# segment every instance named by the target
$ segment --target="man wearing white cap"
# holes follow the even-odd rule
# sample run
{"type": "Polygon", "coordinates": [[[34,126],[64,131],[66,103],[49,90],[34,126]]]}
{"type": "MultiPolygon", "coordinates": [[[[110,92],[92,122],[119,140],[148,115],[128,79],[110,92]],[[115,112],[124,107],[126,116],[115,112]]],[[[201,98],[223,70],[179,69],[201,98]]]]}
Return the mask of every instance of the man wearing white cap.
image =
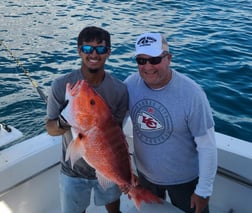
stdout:
{"type": "Polygon", "coordinates": [[[129,94],[129,112],[133,123],[134,149],[134,156],[139,178],[139,183],[164,199],[166,190],[172,203],[179,208],[188,213],[209,213],[208,203],[213,189],[213,184],[217,168],[217,152],[214,131],[214,122],[209,103],[205,94],[201,87],[192,80],[180,73],[170,68],[171,59],[172,57],[169,51],[168,43],[160,33],[144,33],[138,37],[135,44],[136,52],[135,54],[139,72],[133,74],[125,80],[129,94]]]}

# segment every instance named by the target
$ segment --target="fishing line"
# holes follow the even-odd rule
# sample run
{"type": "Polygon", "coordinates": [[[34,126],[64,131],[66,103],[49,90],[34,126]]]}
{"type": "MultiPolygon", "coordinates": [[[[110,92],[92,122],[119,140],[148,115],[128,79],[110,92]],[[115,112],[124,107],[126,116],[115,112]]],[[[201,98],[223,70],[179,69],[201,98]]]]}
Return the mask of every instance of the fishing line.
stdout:
{"type": "Polygon", "coordinates": [[[38,85],[31,77],[29,71],[25,69],[20,61],[12,52],[7,46],[7,45],[4,44],[3,41],[0,41],[0,45],[2,45],[5,49],[15,61],[18,67],[23,71],[26,76],[30,81],[32,85],[36,90],[44,102],[47,103],[47,98],[46,96],[38,85]]]}

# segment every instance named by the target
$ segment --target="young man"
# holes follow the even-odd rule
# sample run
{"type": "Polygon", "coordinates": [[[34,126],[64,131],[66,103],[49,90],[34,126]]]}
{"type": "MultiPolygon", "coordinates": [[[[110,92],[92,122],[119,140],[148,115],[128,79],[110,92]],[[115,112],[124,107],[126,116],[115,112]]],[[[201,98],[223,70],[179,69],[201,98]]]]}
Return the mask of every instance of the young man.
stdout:
{"type": "Polygon", "coordinates": [[[213,184],[217,167],[217,152],[214,131],[214,123],[209,103],[205,94],[199,85],[184,75],[175,71],[170,68],[171,58],[167,42],[160,33],[144,33],[138,37],[135,44],[136,52],[135,54],[139,72],[133,74],[125,80],[129,94],[129,109],[131,118],[133,123],[134,149],[134,155],[139,177],[139,183],[160,197],[165,199],[165,193],[167,190],[172,203],[179,208],[188,213],[194,213],[209,212],[208,207],[209,196],[212,194],[213,184]]]}
{"type": "Polygon", "coordinates": [[[105,63],[111,52],[111,46],[110,35],[106,30],[93,26],[82,29],[78,37],[78,53],[82,60],[81,68],[56,79],[53,83],[48,99],[46,129],[50,135],[62,135],[62,152],[63,154],[61,163],[60,186],[61,205],[63,213],[68,213],[72,212],[77,213],[83,213],[90,203],[90,199],[91,189],[94,189],[94,197],[96,205],[104,205],[109,213],[120,213],[120,198],[121,192],[116,185],[104,191],[96,179],[95,170],[91,167],[82,159],[78,160],[72,169],[69,161],[65,161],[66,150],[72,138],[70,127],[65,119],[61,116],[61,112],[65,104],[65,93],[66,85],[68,82],[73,85],[79,80],[85,79],[104,99],[110,108],[112,113],[117,121],[121,125],[127,109],[128,101],[128,95],[126,86],[120,81],[114,78],[104,70],[105,63]]]}

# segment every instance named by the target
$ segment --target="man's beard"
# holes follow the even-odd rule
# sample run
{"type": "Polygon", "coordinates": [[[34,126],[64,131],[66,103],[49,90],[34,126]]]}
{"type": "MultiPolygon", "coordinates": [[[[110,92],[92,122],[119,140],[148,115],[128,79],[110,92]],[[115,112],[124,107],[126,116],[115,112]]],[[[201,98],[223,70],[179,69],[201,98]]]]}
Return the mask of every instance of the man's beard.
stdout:
{"type": "Polygon", "coordinates": [[[100,70],[98,69],[89,69],[91,68],[88,69],[90,73],[96,73],[100,70]]]}

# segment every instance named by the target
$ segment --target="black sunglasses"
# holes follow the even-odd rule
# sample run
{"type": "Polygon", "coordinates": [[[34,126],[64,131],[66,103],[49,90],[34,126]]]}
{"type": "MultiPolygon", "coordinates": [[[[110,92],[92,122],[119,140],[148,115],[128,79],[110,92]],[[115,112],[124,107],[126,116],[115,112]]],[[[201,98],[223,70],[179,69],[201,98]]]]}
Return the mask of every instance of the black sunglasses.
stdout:
{"type": "Polygon", "coordinates": [[[103,54],[107,53],[109,48],[105,46],[96,46],[84,45],[80,47],[81,51],[86,54],[92,54],[95,49],[96,51],[96,53],[99,54],[103,54]]]}
{"type": "Polygon", "coordinates": [[[159,64],[162,60],[162,59],[168,55],[169,54],[164,54],[166,55],[156,57],[146,58],[137,57],[136,60],[137,64],[141,65],[145,65],[147,62],[147,60],[150,64],[155,65],[159,64]]]}

